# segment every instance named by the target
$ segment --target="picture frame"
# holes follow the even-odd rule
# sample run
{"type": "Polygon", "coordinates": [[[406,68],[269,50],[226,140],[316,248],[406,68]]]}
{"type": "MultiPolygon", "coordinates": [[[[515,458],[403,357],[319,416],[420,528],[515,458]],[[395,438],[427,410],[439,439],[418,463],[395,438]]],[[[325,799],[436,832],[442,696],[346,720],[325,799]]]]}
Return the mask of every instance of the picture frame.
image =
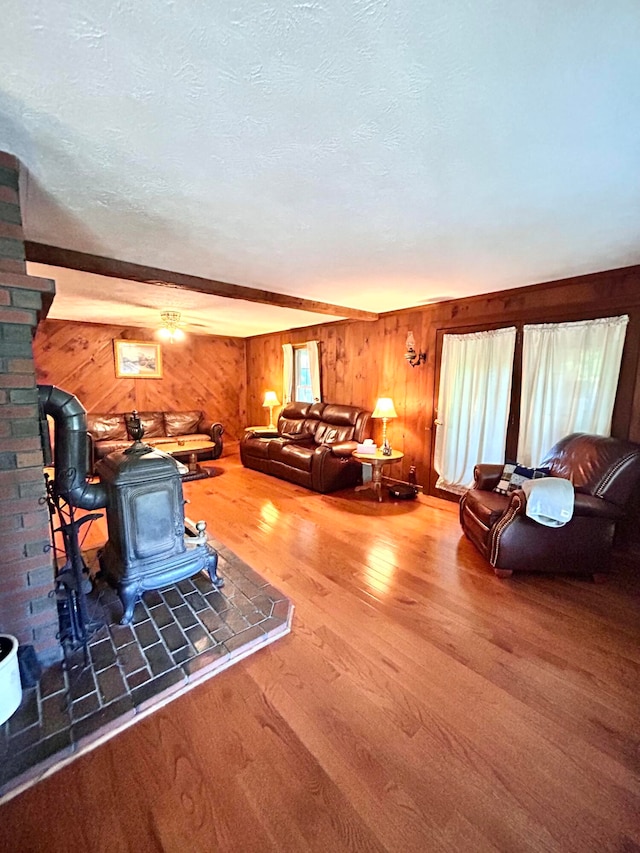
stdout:
{"type": "Polygon", "coordinates": [[[158,379],[162,378],[162,361],[160,344],[152,341],[114,340],[115,377],[122,378],[158,379]]]}

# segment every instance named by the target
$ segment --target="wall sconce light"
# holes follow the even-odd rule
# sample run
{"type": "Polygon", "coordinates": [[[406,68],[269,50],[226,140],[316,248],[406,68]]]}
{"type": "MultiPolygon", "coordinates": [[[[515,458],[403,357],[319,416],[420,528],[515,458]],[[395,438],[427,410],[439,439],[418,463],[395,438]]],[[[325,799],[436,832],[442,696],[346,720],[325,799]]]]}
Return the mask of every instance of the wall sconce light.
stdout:
{"type": "Polygon", "coordinates": [[[383,440],[380,449],[383,455],[388,456],[393,452],[387,437],[387,421],[392,418],[396,418],[397,415],[392,398],[379,398],[372,414],[372,418],[381,418],[383,422],[383,440]]]}
{"type": "Polygon", "coordinates": [[[413,332],[409,331],[406,340],[406,350],[404,357],[411,366],[415,367],[426,362],[427,355],[426,352],[416,352],[416,346],[413,332]]]}
{"type": "Polygon", "coordinates": [[[266,391],[262,406],[265,408],[269,408],[270,417],[269,424],[269,428],[275,428],[275,425],[273,421],[273,408],[279,406],[280,403],[275,392],[273,391],[266,391]]]}
{"type": "Polygon", "coordinates": [[[158,330],[158,337],[171,343],[184,339],[184,332],[179,328],[180,324],[181,316],[180,312],[174,311],[161,312],[162,327],[158,330]]]}

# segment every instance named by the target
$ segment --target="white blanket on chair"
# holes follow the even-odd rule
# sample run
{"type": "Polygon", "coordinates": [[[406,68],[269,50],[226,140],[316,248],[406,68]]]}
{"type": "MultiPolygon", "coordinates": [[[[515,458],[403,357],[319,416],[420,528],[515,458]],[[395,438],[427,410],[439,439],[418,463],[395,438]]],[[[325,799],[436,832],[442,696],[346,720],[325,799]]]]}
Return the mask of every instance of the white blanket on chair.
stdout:
{"type": "Polygon", "coordinates": [[[551,527],[561,527],[572,519],[574,507],[574,490],[573,485],[569,480],[556,477],[546,477],[524,482],[522,488],[527,498],[526,515],[538,523],[551,527]]]}

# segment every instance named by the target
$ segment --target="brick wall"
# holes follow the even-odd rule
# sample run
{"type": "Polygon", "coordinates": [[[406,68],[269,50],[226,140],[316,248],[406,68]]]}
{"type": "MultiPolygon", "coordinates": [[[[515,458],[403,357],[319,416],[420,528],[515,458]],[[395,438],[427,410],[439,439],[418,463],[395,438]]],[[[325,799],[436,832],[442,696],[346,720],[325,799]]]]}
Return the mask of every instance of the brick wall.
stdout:
{"type": "Polygon", "coordinates": [[[55,287],[52,281],[26,275],[26,269],[18,183],[20,163],[13,155],[0,152],[0,632],[14,634],[22,644],[33,644],[41,660],[46,663],[60,657],[61,651],[56,635],[58,628],[55,600],[49,595],[53,588],[53,573],[48,514],[44,499],[43,461],[39,436],[37,393],[32,347],[32,339],[44,298],[50,299],[55,287]]]}

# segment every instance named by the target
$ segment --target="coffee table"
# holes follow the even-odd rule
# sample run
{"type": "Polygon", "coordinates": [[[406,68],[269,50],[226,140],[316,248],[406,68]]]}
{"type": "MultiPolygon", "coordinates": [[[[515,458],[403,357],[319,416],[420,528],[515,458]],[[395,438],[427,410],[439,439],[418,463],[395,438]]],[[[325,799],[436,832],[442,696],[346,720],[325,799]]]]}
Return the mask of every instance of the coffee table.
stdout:
{"type": "Polygon", "coordinates": [[[373,453],[359,453],[355,450],[352,454],[353,458],[364,464],[368,464],[372,465],[372,479],[371,483],[367,483],[356,487],[356,491],[367,489],[373,489],[377,496],[380,503],[382,500],[382,475],[384,466],[400,460],[404,457],[404,453],[392,450],[390,455],[383,455],[382,451],[378,449],[373,453]]]}
{"type": "Polygon", "coordinates": [[[213,473],[210,470],[199,465],[198,455],[211,450],[215,447],[214,443],[210,441],[200,440],[191,441],[185,440],[183,441],[162,443],[157,445],[157,449],[169,454],[180,461],[186,462],[189,469],[189,473],[196,473],[209,476],[213,473]]]}

